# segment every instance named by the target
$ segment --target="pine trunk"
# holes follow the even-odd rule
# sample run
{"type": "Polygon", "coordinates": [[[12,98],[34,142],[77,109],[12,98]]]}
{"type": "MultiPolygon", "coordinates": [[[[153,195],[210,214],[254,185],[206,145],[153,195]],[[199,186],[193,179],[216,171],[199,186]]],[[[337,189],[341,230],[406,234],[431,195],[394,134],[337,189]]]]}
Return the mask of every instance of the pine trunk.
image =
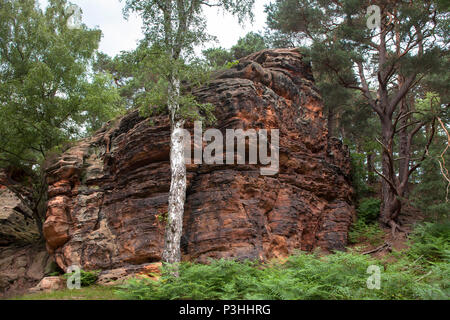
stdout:
{"type": "MultiPolygon", "coordinates": [[[[382,202],[380,216],[381,222],[392,227],[397,225],[396,221],[401,209],[401,203],[396,194],[396,190],[383,178],[381,179],[382,185],[382,202]]],[[[386,117],[381,121],[382,125],[382,134],[383,138],[382,142],[387,149],[383,147],[382,158],[382,173],[386,178],[395,183],[395,174],[391,159],[393,156],[393,139],[392,141],[394,126],[393,128],[392,120],[386,117]]]]}
{"type": "MultiPolygon", "coordinates": [[[[406,168],[410,166],[407,160],[410,150],[408,150],[408,133],[405,127],[408,122],[408,117],[403,117],[399,123],[399,127],[404,129],[399,130],[398,134],[399,136],[399,180],[402,181],[409,178],[404,176],[407,174],[406,168]]],[[[401,112],[405,115],[408,111],[406,102],[404,98],[401,103],[401,112]]],[[[405,188],[405,192],[404,196],[407,196],[408,192],[408,186],[406,183],[405,188]]]]}
{"type": "Polygon", "coordinates": [[[372,152],[368,152],[367,155],[367,165],[368,179],[368,183],[370,184],[374,184],[376,181],[375,177],[374,162],[374,153],[372,152]]]}

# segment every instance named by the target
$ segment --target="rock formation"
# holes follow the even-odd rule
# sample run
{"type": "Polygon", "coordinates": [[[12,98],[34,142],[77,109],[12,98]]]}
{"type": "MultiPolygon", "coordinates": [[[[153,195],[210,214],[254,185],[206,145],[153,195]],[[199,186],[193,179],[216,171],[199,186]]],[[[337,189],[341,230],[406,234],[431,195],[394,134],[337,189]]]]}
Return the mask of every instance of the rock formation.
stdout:
{"type": "Polygon", "coordinates": [[[19,244],[30,243],[34,241],[40,236],[34,219],[27,213],[26,206],[10,189],[0,184],[0,247],[12,244],[19,244]]]}
{"type": "Polygon", "coordinates": [[[19,197],[6,186],[2,184],[2,176],[5,172],[0,172],[0,298],[26,292],[27,289],[35,285],[48,273],[54,271],[53,258],[47,253],[44,243],[39,243],[39,233],[35,221],[27,213],[29,210],[19,197]]]}
{"type": "Polygon", "coordinates": [[[56,269],[52,258],[46,250],[44,245],[36,244],[29,244],[21,246],[13,245],[0,247],[0,298],[15,295],[23,294],[30,288],[34,286],[46,275],[52,272],[56,269]]]}
{"type": "MultiPolygon", "coordinates": [[[[265,259],[290,254],[294,249],[309,250],[319,247],[329,250],[343,250],[346,244],[348,230],[354,215],[348,150],[337,139],[327,140],[327,130],[322,113],[323,105],[313,81],[310,65],[303,61],[303,56],[295,49],[263,50],[242,59],[238,65],[215,75],[210,84],[194,92],[200,101],[213,103],[217,120],[213,126],[223,131],[228,129],[280,129],[280,172],[273,176],[261,176],[258,165],[188,165],[188,184],[182,243],[183,259],[205,262],[209,258],[265,259]]],[[[128,265],[137,265],[159,261],[163,247],[164,225],[170,181],[169,150],[169,124],[166,116],[161,115],[148,119],[142,118],[136,110],[109,123],[94,135],[72,147],[48,167],[49,199],[44,231],[49,252],[54,254],[57,264],[64,269],[73,264],[79,265],[85,269],[113,269],[128,265]]]]}

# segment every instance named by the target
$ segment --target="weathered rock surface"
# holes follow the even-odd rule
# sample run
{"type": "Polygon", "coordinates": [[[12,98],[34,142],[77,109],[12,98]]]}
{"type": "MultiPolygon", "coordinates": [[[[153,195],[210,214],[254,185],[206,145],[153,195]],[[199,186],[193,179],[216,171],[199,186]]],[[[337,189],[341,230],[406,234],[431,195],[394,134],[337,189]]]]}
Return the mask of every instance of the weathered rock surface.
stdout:
{"type": "MultiPolygon", "coordinates": [[[[3,184],[4,172],[0,172],[0,298],[23,293],[31,287],[36,285],[47,272],[51,272],[52,264],[53,259],[49,256],[43,243],[38,244],[39,234],[37,226],[34,220],[28,212],[30,211],[18,196],[3,184]]],[[[28,194],[22,194],[22,196],[27,198],[28,194]]]]}
{"type": "Polygon", "coordinates": [[[131,278],[141,277],[153,279],[157,279],[161,272],[161,268],[162,264],[159,262],[155,263],[151,263],[138,265],[130,265],[125,267],[121,267],[116,269],[102,271],[99,275],[96,284],[101,285],[116,285],[124,283],[127,280],[131,278]]]}
{"type": "Polygon", "coordinates": [[[67,288],[67,280],[60,276],[52,276],[48,277],[44,277],[38,284],[38,285],[30,289],[29,288],[29,293],[48,292],[50,292],[67,288]]]}
{"type": "MultiPolygon", "coordinates": [[[[273,176],[260,176],[259,165],[188,165],[188,184],[182,243],[183,259],[205,261],[209,258],[269,258],[286,255],[295,249],[308,250],[319,247],[330,250],[344,249],[354,212],[351,199],[349,151],[337,140],[327,141],[327,131],[322,112],[322,101],[315,87],[310,67],[297,50],[278,49],[258,52],[244,59],[235,67],[218,74],[209,85],[195,92],[199,99],[216,105],[217,122],[214,127],[220,129],[280,129],[280,172],[273,176]]],[[[67,151],[48,168],[49,199],[44,231],[49,251],[53,253],[59,266],[65,269],[74,263],[85,269],[111,269],[159,261],[163,247],[164,219],[160,218],[166,213],[170,178],[169,153],[169,125],[166,116],[155,116],[151,121],[143,118],[135,111],[106,126],[92,137],[81,142],[67,151]]]]}
{"type": "Polygon", "coordinates": [[[0,246],[5,246],[11,244],[24,244],[36,241],[39,237],[39,233],[34,219],[26,213],[27,211],[23,202],[11,191],[7,187],[0,185],[0,246]]]}
{"type": "Polygon", "coordinates": [[[44,245],[28,245],[20,247],[11,245],[6,247],[0,247],[0,298],[15,295],[23,294],[30,288],[35,286],[46,275],[56,270],[53,258],[48,254],[44,245]]]}

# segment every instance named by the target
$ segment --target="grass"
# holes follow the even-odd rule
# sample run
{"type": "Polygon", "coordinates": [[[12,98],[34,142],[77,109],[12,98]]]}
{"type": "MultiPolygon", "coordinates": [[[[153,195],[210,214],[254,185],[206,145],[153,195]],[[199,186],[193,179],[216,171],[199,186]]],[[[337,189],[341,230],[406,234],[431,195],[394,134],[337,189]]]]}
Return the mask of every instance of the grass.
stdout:
{"type": "Polygon", "coordinates": [[[35,293],[13,298],[12,300],[117,300],[121,298],[114,292],[118,289],[112,286],[102,286],[94,285],[92,286],[83,288],[71,290],[69,289],[56,291],[48,293],[35,293]]]}

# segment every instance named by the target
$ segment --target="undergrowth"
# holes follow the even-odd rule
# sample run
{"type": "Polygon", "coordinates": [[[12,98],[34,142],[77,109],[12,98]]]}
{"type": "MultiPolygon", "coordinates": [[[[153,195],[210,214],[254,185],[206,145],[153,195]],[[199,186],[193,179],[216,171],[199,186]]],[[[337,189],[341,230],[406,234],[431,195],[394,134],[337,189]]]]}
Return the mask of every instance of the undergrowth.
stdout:
{"type": "Polygon", "coordinates": [[[416,226],[410,238],[410,247],[409,254],[412,258],[421,259],[424,263],[428,263],[432,264],[441,261],[450,262],[450,221],[444,221],[446,222],[434,223],[426,222],[426,223],[416,226]]]}
{"type": "Polygon", "coordinates": [[[378,223],[367,224],[360,220],[351,227],[349,234],[349,243],[352,244],[367,242],[375,246],[380,245],[384,241],[384,237],[385,233],[383,231],[380,227],[378,223]]]}
{"type": "Polygon", "coordinates": [[[379,210],[381,201],[376,198],[364,198],[359,201],[357,211],[358,219],[356,223],[351,227],[349,234],[349,243],[354,244],[364,242],[368,242],[373,245],[378,245],[382,243],[384,238],[384,233],[381,229],[378,222],[379,210]]]}
{"type": "Polygon", "coordinates": [[[385,257],[389,262],[375,259],[367,255],[358,254],[354,251],[340,252],[324,256],[314,253],[298,253],[288,258],[286,262],[274,261],[265,264],[249,261],[239,262],[231,260],[211,260],[209,264],[205,265],[186,262],[179,265],[179,278],[173,276],[167,266],[163,268],[163,274],[157,281],[146,279],[133,279],[118,289],[117,294],[124,299],[149,299],[153,300],[168,299],[266,299],[270,300],[327,299],[450,299],[450,294],[448,282],[450,271],[448,260],[449,226],[442,228],[425,224],[417,228],[411,239],[412,243],[411,249],[405,252],[395,252],[385,257]],[[380,289],[368,289],[367,280],[370,275],[366,272],[371,265],[379,265],[381,272],[380,289]],[[429,252],[430,236],[433,249],[429,252]]]}

